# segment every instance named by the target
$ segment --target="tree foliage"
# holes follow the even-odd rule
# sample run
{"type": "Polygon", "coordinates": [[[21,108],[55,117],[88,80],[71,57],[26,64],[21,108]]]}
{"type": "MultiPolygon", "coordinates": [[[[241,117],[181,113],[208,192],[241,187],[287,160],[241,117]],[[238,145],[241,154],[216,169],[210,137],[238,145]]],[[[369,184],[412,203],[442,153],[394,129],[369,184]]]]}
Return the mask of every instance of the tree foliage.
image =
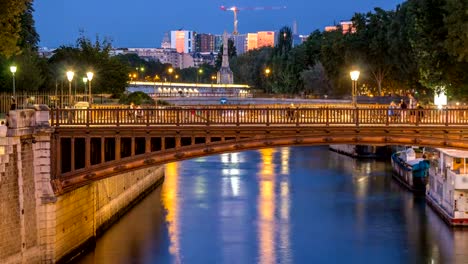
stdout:
{"type": "Polygon", "coordinates": [[[107,40],[100,41],[98,37],[94,43],[82,36],[77,39],[76,46],[62,46],[56,50],[55,54],[49,59],[49,66],[52,70],[50,71],[51,79],[66,81],[66,71],[71,70],[75,72],[75,78],[81,79],[86,76],[86,72],[90,71],[94,73],[92,84],[92,93],[108,93],[116,95],[122,94],[125,90],[128,78],[128,67],[121,62],[118,57],[112,57],[108,54],[111,49],[111,43],[107,40]]]}
{"type": "Polygon", "coordinates": [[[0,2],[0,54],[8,58],[20,52],[20,48],[18,44],[20,40],[22,27],[21,26],[21,21],[23,14],[24,14],[28,4],[30,4],[33,0],[4,0],[0,2]]]}
{"type": "Polygon", "coordinates": [[[371,12],[355,14],[352,18],[354,30],[344,31],[337,25],[337,30],[328,32],[314,31],[303,44],[293,48],[289,46],[289,28],[284,27],[279,30],[277,46],[267,59],[257,51],[250,51],[238,57],[232,67],[237,80],[242,80],[258,88],[279,93],[302,94],[321,92],[334,96],[351,96],[351,83],[349,72],[355,67],[361,71],[358,88],[360,94],[382,95],[389,94],[405,94],[409,92],[418,92],[429,95],[442,89],[446,90],[450,96],[468,96],[468,78],[465,72],[468,67],[468,17],[466,0],[410,0],[399,5],[393,10],[387,11],[377,7],[371,12]],[[271,69],[271,75],[268,79],[251,77],[251,74],[260,73],[267,64],[271,69]]]}

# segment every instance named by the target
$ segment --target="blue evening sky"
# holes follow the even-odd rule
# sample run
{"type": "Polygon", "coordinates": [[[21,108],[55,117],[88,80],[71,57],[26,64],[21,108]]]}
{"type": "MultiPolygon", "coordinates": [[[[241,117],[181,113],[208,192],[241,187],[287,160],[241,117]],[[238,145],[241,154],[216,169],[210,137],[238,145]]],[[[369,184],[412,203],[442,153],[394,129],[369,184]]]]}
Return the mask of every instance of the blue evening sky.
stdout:
{"type": "Polygon", "coordinates": [[[54,48],[63,45],[74,44],[78,36],[80,30],[84,30],[86,36],[94,40],[95,36],[104,37],[111,37],[114,47],[160,47],[161,42],[164,32],[179,29],[191,30],[202,33],[222,34],[225,30],[232,33],[233,27],[233,15],[231,11],[221,11],[219,6],[258,7],[287,6],[285,10],[256,10],[239,11],[239,33],[279,30],[282,26],[292,26],[293,21],[297,20],[298,34],[308,34],[316,29],[322,30],[327,25],[332,25],[336,22],[350,19],[355,12],[369,12],[375,7],[380,7],[386,10],[393,10],[397,5],[405,0],[252,0],[223,1],[217,0],[178,0],[133,0],[129,1],[117,0],[34,0],[36,28],[40,36],[40,46],[54,48]]]}

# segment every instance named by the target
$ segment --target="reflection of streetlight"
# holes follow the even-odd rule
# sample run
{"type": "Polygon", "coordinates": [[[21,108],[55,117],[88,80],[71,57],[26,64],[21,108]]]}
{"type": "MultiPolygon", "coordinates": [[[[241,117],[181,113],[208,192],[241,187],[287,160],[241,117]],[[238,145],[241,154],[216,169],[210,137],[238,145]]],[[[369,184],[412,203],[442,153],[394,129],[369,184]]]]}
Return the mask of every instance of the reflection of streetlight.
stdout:
{"type": "Polygon", "coordinates": [[[355,70],[350,72],[350,76],[352,81],[352,103],[355,107],[356,105],[357,85],[357,81],[359,77],[360,73],[360,71],[355,70]]]}
{"type": "Polygon", "coordinates": [[[13,97],[16,103],[16,99],[15,84],[15,74],[17,70],[17,66],[12,65],[11,67],[10,65],[10,70],[12,74],[13,91],[13,97]]]}
{"type": "Polygon", "coordinates": [[[67,71],[66,73],[68,81],[69,81],[69,106],[72,105],[73,97],[72,99],[71,88],[71,83],[73,79],[74,75],[74,72],[72,71],[67,71]]]}
{"type": "Polygon", "coordinates": [[[87,102],[92,103],[92,87],[91,82],[93,78],[94,74],[94,73],[89,71],[88,73],[87,71],[87,78],[89,82],[89,96],[88,100],[90,100],[87,102]]]}
{"type": "Polygon", "coordinates": [[[87,77],[83,77],[82,79],[84,84],[84,96],[83,100],[84,102],[87,92],[87,85],[88,79],[87,77]]]}

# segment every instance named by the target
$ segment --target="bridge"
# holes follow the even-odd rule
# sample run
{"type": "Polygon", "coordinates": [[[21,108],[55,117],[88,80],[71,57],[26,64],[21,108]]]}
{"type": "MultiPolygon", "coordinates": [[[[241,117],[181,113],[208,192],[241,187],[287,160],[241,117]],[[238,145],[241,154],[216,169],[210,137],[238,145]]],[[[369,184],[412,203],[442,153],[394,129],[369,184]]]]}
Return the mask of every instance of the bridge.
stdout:
{"type": "Polygon", "coordinates": [[[385,107],[370,107],[358,108],[339,106],[316,105],[292,108],[260,106],[251,107],[245,106],[194,106],[136,109],[113,109],[109,108],[97,109],[59,109],[50,111],[50,124],[54,129],[51,149],[53,157],[58,157],[52,163],[52,175],[54,192],[58,194],[65,193],[97,180],[134,170],[180,160],[220,153],[279,146],[306,145],[353,144],[386,145],[413,145],[450,148],[468,149],[468,109],[446,109],[396,110],[392,113],[385,107]]]}

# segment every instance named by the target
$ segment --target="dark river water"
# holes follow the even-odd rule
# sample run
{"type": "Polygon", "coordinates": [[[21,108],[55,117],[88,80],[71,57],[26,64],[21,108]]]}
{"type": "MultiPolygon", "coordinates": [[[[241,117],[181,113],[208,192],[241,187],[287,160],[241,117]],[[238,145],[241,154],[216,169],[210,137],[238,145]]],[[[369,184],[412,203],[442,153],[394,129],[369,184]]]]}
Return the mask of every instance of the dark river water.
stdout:
{"type": "Polygon", "coordinates": [[[78,263],[257,263],[468,263],[468,230],[452,230],[425,204],[424,197],[416,197],[398,185],[391,177],[391,168],[388,162],[369,160],[357,160],[329,151],[327,147],[285,147],[218,155],[167,164],[165,183],[134,208],[100,238],[94,251],[79,259],[78,263]]]}

